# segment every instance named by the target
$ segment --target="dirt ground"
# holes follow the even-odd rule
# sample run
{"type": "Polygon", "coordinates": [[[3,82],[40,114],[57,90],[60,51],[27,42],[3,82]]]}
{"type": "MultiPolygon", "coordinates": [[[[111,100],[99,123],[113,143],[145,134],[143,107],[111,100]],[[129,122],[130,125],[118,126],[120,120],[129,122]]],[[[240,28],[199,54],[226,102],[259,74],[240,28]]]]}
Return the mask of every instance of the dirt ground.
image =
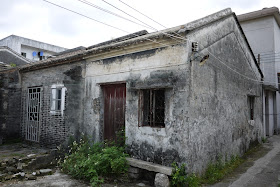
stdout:
{"type": "MultiPolygon", "coordinates": [[[[2,182],[0,182],[0,187],[86,187],[91,185],[88,183],[74,179],[70,176],[63,173],[57,168],[51,168],[56,171],[51,175],[42,176],[38,176],[36,180],[19,179],[15,179],[2,182]]],[[[0,145],[0,163],[10,159],[15,158],[19,159],[27,157],[31,155],[35,155],[34,157],[47,154],[50,150],[41,147],[37,145],[33,145],[22,143],[14,143],[12,144],[0,145]]],[[[139,186],[150,187],[147,181],[128,182],[119,184],[113,181],[113,182],[103,184],[102,187],[128,187],[139,186]]],[[[1,176],[1,169],[0,174],[1,176]]]]}
{"type": "Polygon", "coordinates": [[[26,157],[27,155],[34,154],[40,155],[45,154],[50,150],[46,149],[45,149],[35,145],[30,145],[23,143],[14,143],[12,144],[5,144],[0,146],[0,162],[6,159],[15,158],[19,159],[20,158],[26,157]]]}
{"type": "MultiPolygon", "coordinates": [[[[250,186],[254,187],[273,186],[278,187],[280,183],[280,135],[275,135],[267,140],[267,142],[259,146],[248,154],[245,154],[247,158],[245,162],[240,165],[235,171],[220,182],[211,186],[218,187],[224,187],[228,186],[235,187],[250,186]]],[[[35,180],[13,180],[2,182],[0,182],[0,187],[6,187],[10,186],[17,187],[74,187],[78,186],[81,187],[86,187],[91,185],[83,181],[76,180],[65,174],[60,172],[59,169],[56,169],[55,173],[51,175],[43,176],[39,177],[35,180]]],[[[6,145],[0,145],[0,161],[10,158],[14,157],[19,158],[24,157],[30,154],[44,154],[48,152],[48,149],[43,149],[39,147],[33,146],[17,143],[18,144],[6,145]]],[[[129,182],[118,184],[116,182],[112,182],[101,185],[104,187],[129,187],[140,186],[151,187],[147,181],[138,181],[136,182],[129,182]]]]}
{"type": "MultiPolygon", "coordinates": [[[[77,180],[72,178],[68,175],[61,173],[58,169],[54,174],[41,177],[39,177],[35,180],[21,181],[16,180],[6,181],[3,183],[0,182],[0,187],[90,187],[90,184],[86,183],[87,182],[77,180]]],[[[147,183],[147,182],[143,181],[145,182],[137,182],[131,183],[127,182],[127,183],[118,184],[110,183],[112,184],[106,183],[101,186],[103,187],[133,187],[137,186],[150,187],[147,183]]]]}

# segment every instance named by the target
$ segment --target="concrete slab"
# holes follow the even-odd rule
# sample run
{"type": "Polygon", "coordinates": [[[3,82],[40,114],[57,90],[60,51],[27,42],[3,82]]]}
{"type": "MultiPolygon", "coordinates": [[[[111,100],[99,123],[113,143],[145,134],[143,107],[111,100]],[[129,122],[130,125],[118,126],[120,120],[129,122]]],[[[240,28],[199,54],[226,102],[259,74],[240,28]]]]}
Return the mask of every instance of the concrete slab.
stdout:
{"type": "Polygon", "coordinates": [[[170,176],[172,173],[172,169],[174,168],[170,167],[164,166],[157,164],[136,159],[132,158],[126,158],[128,162],[129,165],[135,167],[147,170],[149,171],[153,171],[153,172],[165,174],[170,176]]]}

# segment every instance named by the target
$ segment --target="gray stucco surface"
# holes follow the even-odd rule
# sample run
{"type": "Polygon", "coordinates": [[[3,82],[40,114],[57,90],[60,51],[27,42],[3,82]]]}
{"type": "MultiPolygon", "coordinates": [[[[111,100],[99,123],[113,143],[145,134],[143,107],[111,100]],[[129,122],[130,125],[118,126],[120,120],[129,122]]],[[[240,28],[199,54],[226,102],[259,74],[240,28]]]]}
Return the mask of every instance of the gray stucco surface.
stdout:
{"type": "Polygon", "coordinates": [[[4,141],[9,139],[18,138],[20,137],[20,116],[21,110],[20,112],[21,91],[19,83],[19,77],[18,72],[16,68],[14,68],[9,70],[0,72],[0,138],[3,138],[4,141]]]}

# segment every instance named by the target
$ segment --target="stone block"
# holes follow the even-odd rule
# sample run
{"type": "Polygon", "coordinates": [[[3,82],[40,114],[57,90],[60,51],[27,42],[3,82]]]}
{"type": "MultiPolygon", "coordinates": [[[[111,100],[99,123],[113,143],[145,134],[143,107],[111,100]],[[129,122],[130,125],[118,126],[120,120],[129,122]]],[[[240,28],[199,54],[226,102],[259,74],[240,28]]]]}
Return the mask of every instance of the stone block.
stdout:
{"type": "Polygon", "coordinates": [[[37,177],[31,174],[27,174],[26,177],[26,179],[31,180],[36,180],[37,177]]]}
{"type": "Polygon", "coordinates": [[[40,171],[41,175],[45,175],[52,174],[52,169],[40,169],[42,170],[38,170],[40,171]]]}
{"type": "Polygon", "coordinates": [[[167,175],[159,173],[157,173],[155,177],[155,183],[154,181],[155,187],[169,187],[170,185],[169,179],[167,175]]]}
{"type": "Polygon", "coordinates": [[[17,165],[17,169],[21,171],[23,168],[23,163],[18,163],[17,165]]]}
{"type": "Polygon", "coordinates": [[[140,173],[135,174],[137,173],[128,173],[129,178],[132,179],[140,179],[141,176],[140,173]]]}
{"type": "Polygon", "coordinates": [[[6,171],[8,172],[15,173],[19,171],[14,167],[6,167],[6,171]]]}
{"type": "Polygon", "coordinates": [[[135,167],[129,167],[128,172],[130,173],[139,174],[140,173],[140,169],[135,167]]]}

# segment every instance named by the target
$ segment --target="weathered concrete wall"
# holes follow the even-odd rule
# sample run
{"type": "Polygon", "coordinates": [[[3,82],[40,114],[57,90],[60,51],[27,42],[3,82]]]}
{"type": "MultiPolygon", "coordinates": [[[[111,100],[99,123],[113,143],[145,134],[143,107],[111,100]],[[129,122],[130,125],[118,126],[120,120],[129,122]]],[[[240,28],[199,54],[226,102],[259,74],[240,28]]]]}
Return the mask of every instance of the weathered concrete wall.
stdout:
{"type": "Polygon", "coordinates": [[[83,106],[82,102],[83,100],[84,80],[83,76],[84,70],[84,63],[82,62],[75,63],[44,69],[23,73],[22,74],[22,136],[25,137],[25,130],[27,114],[26,110],[27,98],[27,92],[28,88],[33,87],[38,87],[38,86],[43,88],[42,94],[41,117],[40,123],[41,127],[40,138],[40,144],[43,145],[53,147],[63,143],[68,140],[69,136],[73,135],[79,137],[81,131],[80,130],[83,118],[83,106]],[[65,105],[65,109],[63,114],[53,114],[50,112],[51,102],[51,86],[61,84],[66,88],[65,105]]]}
{"type": "Polygon", "coordinates": [[[25,64],[29,63],[29,61],[23,57],[14,53],[10,50],[4,47],[0,47],[0,62],[3,62],[7,64],[15,64],[17,66],[25,65],[25,64]]]}
{"type": "Polygon", "coordinates": [[[10,139],[19,138],[20,136],[20,101],[21,91],[19,83],[19,77],[18,72],[16,68],[0,72],[0,138],[4,138],[4,141],[10,139]]]}
{"type": "Polygon", "coordinates": [[[243,75],[251,78],[247,79],[229,69],[211,55],[209,60],[202,66],[198,66],[200,59],[190,62],[191,47],[189,42],[171,47],[140,52],[101,60],[91,59],[87,61],[85,80],[85,90],[84,121],[83,129],[97,141],[103,141],[103,99],[100,84],[109,83],[126,82],[127,89],[126,108],[126,131],[128,151],[134,157],[168,166],[174,161],[186,163],[189,171],[203,171],[210,161],[215,161],[220,154],[224,157],[243,153],[248,149],[250,144],[260,140],[262,132],[261,85],[249,79],[260,80],[260,75],[255,65],[247,44],[240,32],[234,18],[230,17],[191,32],[187,35],[188,39],[199,42],[201,49],[199,56],[209,54],[208,50],[221,60],[228,66],[243,75]],[[158,87],[166,88],[165,94],[165,128],[138,127],[138,88],[156,88],[158,87]],[[248,94],[255,96],[255,116],[253,121],[249,120],[248,94]]]}

